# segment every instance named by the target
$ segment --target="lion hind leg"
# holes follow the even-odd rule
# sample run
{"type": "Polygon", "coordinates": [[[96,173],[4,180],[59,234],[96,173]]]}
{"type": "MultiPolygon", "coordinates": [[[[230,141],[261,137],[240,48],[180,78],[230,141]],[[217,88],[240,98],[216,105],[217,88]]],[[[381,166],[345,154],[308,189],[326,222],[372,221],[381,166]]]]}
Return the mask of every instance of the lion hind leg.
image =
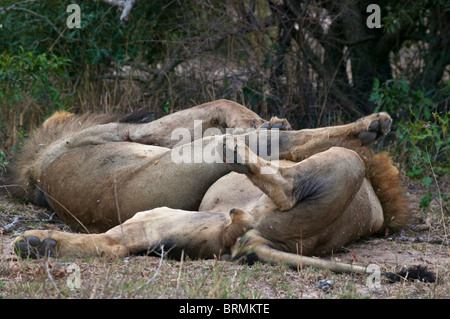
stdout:
{"type": "Polygon", "coordinates": [[[228,165],[230,169],[238,173],[245,174],[252,182],[256,186],[269,196],[270,198],[280,210],[284,211],[293,207],[296,202],[293,192],[293,187],[291,180],[282,175],[282,169],[272,161],[268,161],[256,155],[252,150],[236,137],[226,137],[218,144],[218,148],[223,147],[223,159],[228,165]]]}
{"type": "Polygon", "coordinates": [[[298,162],[315,154],[326,150],[332,147],[337,146],[352,149],[356,149],[360,147],[369,145],[379,140],[389,132],[392,121],[391,117],[385,112],[371,114],[359,119],[352,123],[344,125],[302,130],[290,132],[280,132],[280,158],[298,162]]]}
{"type": "Polygon", "coordinates": [[[228,163],[228,155],[226,161],[233,171],[244,174],[273,201],[280,211],[290,210],[301,201],[305,204],[309,203],[311,208],[333,206],[336,212],[341,212],[348,206],[349,201],[358,190],[363,180],[364,174],[364,163],[356,152],[345,148],[333,147],[323,152],[317,154],[301,162],[285,167],[279,167],[272,161],[267,161],[253,153],[245,144],[239,142],[238,138],[234,137],[223,143],[223,155],[233,151],[233,163],[228,163]],[[229,140],[235,142],[230,145],[229,140]]]}

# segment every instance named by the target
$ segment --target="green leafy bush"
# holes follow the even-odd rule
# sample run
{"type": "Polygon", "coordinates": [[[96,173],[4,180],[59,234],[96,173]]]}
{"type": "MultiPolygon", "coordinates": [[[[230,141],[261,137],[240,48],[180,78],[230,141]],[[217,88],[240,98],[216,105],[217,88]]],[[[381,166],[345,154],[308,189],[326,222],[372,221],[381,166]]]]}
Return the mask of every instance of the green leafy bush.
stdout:
{"type": "MultiPolygon", "coordinates": [[[[387,111],[394,117],[397,123],[398,143],[394,151],[404,164],[409,177],[421,181],[423,186],[427,188],[427,194],[421,199],[420,206],[425,212],[428,208],[433,197],[431,190],[431,186],[435,177],[445,175],[450,173],[449,161],[450,137],[448,133],[449,113],[439,112],[436,101],[440,100],[442,96],[448,96],[450,89],[450,82],[438,94],[434,94],[433,98],[429,98],[420,90],[412,90],[407,82],[402,79],[393,79],[381,86],[379,81],[375,80],[373,89],[370,99],[376,106],[374,111],[387,111]]],[[[441,193],[442,200],[447,201],[448,197],[441,193]]]]}
{"type": "Polygon", "coordinates": [[[21,47],[18,53],[13,53],[3,52],[0,56],[0,142],[0,148],[7,149],[17,146],[17,142],[26,135],[32,125],[39,123],[42,118],[56,110],[66,107],[61,96],[61,85],[60,81],[65,78],[63,67],[69,63],[68,59],[45,53],[40,54],[36,54],[32,51],[25,52],[21,47]]]}

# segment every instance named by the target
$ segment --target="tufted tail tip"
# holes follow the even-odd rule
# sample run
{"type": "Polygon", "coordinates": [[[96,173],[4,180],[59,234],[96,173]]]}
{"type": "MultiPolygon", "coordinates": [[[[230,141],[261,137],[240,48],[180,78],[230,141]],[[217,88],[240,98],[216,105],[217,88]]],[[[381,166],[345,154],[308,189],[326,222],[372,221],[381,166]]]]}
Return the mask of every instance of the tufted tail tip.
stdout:
{"type": "Polygon", "coordinates": [[[429,283],[436,282],[436,274],[432,271],[428,270],[426,266],[413,266],[396,273],[388,273],[390,272],[383,273],[386,277],[390,281],[394,282],[402,280],[418,280],[422,282],[429,283]]]}

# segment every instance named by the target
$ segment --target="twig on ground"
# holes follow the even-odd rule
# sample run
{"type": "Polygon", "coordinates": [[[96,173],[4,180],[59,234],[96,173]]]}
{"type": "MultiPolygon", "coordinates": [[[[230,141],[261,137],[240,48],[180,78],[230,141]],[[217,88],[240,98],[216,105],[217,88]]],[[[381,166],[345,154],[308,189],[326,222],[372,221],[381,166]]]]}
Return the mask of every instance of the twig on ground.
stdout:
{"type": "Polygon", "coordinates": [[[159,263],[157,268],[153,276],[143,284],[133,290],[134,291],[139,290],[143,287],[147,285],[153,281],[155,280],[159,273],[160,269],[162,265],[162,262],[164,258],[164,245],[161,245],[160,248],[161,250],[159,263]]]}
{"type": "Polygon", "coordinates": [[[15,216],[12,222],[0,228],[0,232],[1,234],[6,233],[13,230],[16,226],[17,227],[20,221],[20,216],[15,216]]]}
{"type": "Polygon", "coordinates": [[[177,283],[176,287],[176,291],[178,294],[180,284],[180,280],[183,266],[184,256],[184,248],[181,252],[181,257],[179,270],[178,275],[176,282],[177,283]]]}
{"type": "Polygon", "coordinates": [[[49,261],[47,261],[49,260],[45,261],[45,266],[47,277],[50,280],[58,294],[62,294],[61,293],[57,286],[56,282],[54,281],[53,277],[50,272],[49,266],[47,265],[49,265],[49,261]]]}

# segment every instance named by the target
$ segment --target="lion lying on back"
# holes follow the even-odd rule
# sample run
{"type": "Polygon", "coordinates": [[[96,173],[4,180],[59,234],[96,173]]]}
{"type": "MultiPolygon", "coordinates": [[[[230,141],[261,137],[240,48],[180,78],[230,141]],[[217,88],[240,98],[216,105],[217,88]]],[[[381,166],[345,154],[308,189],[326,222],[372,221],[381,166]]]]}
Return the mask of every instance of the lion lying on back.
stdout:
{"type": "MultiPolygon", "coordinates": [[[[343,245],[378,232],[397,231],[406,225],[408,217],[408,204],[399,185],[398,171],[385,154],[372,155],[364,146],[378,139],[389,131],[391,120],[387,113],[372,114],[348,125],[293,131],[285,120],[274,118],[267,122],[243,106],[230,101],[220,100],[175,113],[149,123],[133,124],[108,116],[57,114],[48,119],[29,141],[11,167],[9,183],[22,186],[10,190],[24,200],[51,207],[67,224],[86,233],[73,233],[39,230],[26,231],[15,240],[16,251],[23,256],[53,255],[58,256],[103,256],[113,258],[150,251],[163,246],[175,253],[182,251],[192,258],[213,258],[224,254],[243,255],[254,254],[263,261],[298,264],[298,255],[317,255],[339,250],[343,245]],[[232,154],[233,163],[196,161],[173,163],[173,151],[194,150],[199,145],[214,152],[224,159],[226,154],[232,154]],[[183,143],[172,134],[176,128],[186,128],[193,134],[200,123],[202,132],[212,128],[224,132],[226,128],[256,129],[241,135],[219,135],[204,137],[183,143]],[[276,137],[278,162],[263,158],[259,148],[252,148],[249,141],[266,142],[276,137]],[[273,173],[263,174],[263,169],[270,169],[273,173]]],[[[358,270],[356,265],[326,264],[334,270],[358,270]]],[[[317,259],[302,257],[302,264],[321,262],[317,259]]]]}

